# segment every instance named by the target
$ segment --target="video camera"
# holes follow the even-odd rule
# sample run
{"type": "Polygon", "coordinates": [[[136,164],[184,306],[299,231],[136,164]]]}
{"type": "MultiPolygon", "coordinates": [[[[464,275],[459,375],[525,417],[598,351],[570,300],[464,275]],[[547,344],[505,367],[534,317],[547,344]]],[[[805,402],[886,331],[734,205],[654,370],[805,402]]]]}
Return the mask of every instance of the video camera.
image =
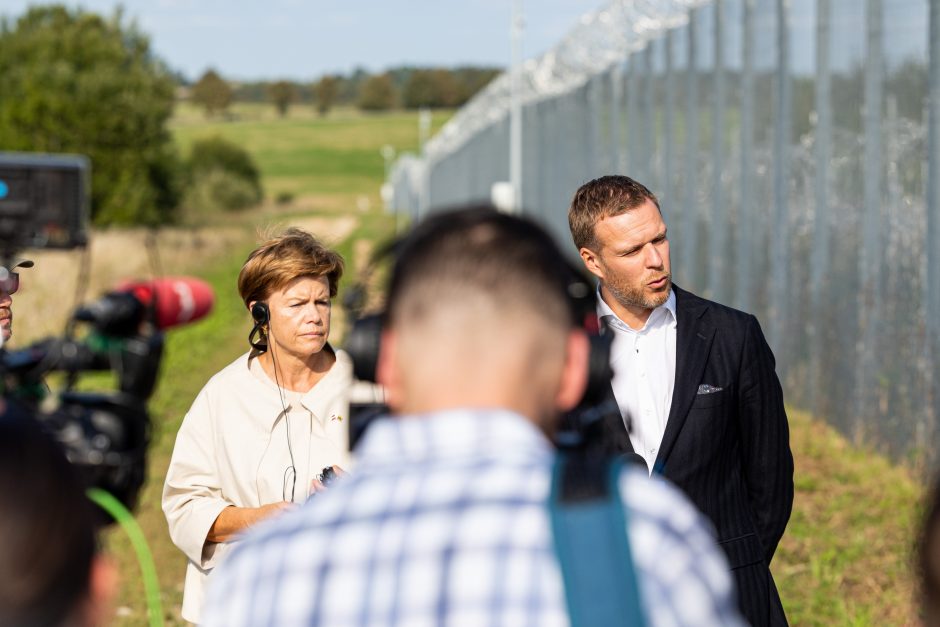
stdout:
{"type": "MultiPolygon", "coordinates": [[[[125,282],[93,302],[78,306],[71,314],[64,336],[44,339],[18,351],[0,350],[0,390],[8,413],[27,413],[40,421],[62,445],[70,462],[80,470],[88,486],[102,488],[132,509],[145,478],[146,456],[151,434],[151,423],[146,404],[155,387],[163,352],[164,330],[206,316],[212,308],[212,288],[193,278],[164,278],[146,281],[125,282]],[[80,372],[110,371],[116,374],[117,389],[109,392],[75,391],[80,372]],[[65,385],[50,409],[45,376],[53,372],[65,373],[65,385]],[[80,337],[75,332],[81,328],[85,331],[80,337]]],[[[0,152],[0,258],[4,267],[9,268],[16,252],[24,248],[73,249],[87,245],[89,163],[85,157],[73,155],[39,155],[0,152]]]]}

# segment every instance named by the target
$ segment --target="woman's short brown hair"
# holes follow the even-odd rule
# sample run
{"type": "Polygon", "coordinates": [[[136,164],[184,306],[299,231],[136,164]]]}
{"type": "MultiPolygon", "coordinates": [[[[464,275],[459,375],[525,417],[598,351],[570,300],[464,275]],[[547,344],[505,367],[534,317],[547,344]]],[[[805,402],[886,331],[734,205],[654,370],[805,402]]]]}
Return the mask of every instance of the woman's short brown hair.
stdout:
{"type": "Polygon", "coordinates": [[[238,281],[239,293],[246,306],[253,301],[265,301],[272,292],[283,287],[296,278],[304,276],[320,277],[325,276],[328,280],[331,298],[336,295],[339,281],[344,269],[344,260],[340,254],[326,247],[313,235],[299,228],[291,227],[282,234],[266,241],[249,255],[239,274],[238,281]]]}

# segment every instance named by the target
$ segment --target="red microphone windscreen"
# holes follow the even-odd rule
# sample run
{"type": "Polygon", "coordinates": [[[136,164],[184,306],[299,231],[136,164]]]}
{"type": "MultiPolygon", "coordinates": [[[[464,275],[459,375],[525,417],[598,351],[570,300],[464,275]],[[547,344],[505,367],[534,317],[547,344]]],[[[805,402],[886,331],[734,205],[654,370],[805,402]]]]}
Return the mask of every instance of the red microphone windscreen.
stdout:
{"type": "Polygon", "coordinates": [[[148,281],[124,281],[115,288],[119,291],[130,292],[146,306],[150,306],[155,293],[156,296],[156,323],[158,328],[163,330],[198,320],[210,313],[213,306],[214,296],[211,287],[202,280],[190,277],[164,277],[148,281]]]}

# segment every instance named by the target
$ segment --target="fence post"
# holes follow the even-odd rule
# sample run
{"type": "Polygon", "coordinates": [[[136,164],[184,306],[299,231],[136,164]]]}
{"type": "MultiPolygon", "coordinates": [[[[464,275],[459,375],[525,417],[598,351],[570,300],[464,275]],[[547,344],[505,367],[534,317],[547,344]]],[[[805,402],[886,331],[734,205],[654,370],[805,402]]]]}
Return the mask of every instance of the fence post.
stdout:
{"type": "Polygon", "coordinates": [[[791,102],[791,87],[789,43],[789,0],[777,0],[777,104],[775,114],[774,153],[774,173],[773,190],[774,198],[773,225],[771,233],[771,322],[770,345],[777,352],[778,362],[786,366],[784,339],[787,318],[789,233],[788,185],[790,180],[791,102]]]}
{"type": "Polygon", "coordinates": [[[882,305],[881,205],[882,193],[882,150],[881,125],[883,86],[883,8],[881,0],[866,0],[866,57],[864,111],[864,207],[862,219],[862,243],[859,253],[859,270],[860,284],[858,308],[859,320],[859,353],[856,360],[858,366],[855,383],[856,401],[854,417],[854,435],[859,437],[861,427],[877,414],[878,382],[876,374],[877,341],[882,305]]]}
{"type": "Polygon", "coordinates": [[[673,50],[674,30],[670,29],[665,32],[664,46],[665,68],[664,72],[665,92],[664,134],[663,187],[663,196],[668,199],[670,206],[669,214],[666,219],[668,225],[669,217],[675,217],[679,210],[679,203],[675,201],[675,196],[672,192],[676,184],[674,168],[675,116],[675,103],[676,89],[673,62],[673,50]]]}
{"type": "Polygon", "coordinates": [[[815,206],[811,261],[811,314],[810,327],[811,357],[809,382],[812,410],[818,414],[821,410],[821,365],[824,351],[826,291],[830,264],[830,209],[829,205],[830,179],[830,162],[832,158],[832,122],[830,52],[831,20],[831,0],[818,0],[817,6],[815,99],[816,119],[814,132],[815,164],[815,177],[814,186],[815,206]]]}
{"type": "Polygon", "coordinates": [[[930,0],[929,13],[929,58],[928,113],[927,208],[927,262],[925,288],[928,362],[926,386],[930,409],[927,419],[928,425],[924,430],[930,439],[927,450],[931,450],[932,438],[937,433],[937,422],[940,418],[940,394],[935,383],[940,372],[940,0],[930,0]]]}
{"type": "Polygon", "coordinates": [[[688,39],[686,83],[685,148],[685,219],[681,236],[681,256],[685,269],[683,273],[684,280],[688,279],[691,289],[701,289],[700,274],[697,270],[700,266],[698,251],[698,202],[697,185],[699,140],[698,139],[698,99],[696,57],[696,45],[697,9],[690,9],[687,31],[688,39]]]}
{"type": "Polygon", "coordinates": [[[743,23],[741,94],[741,174],[740,188],[741,198],[738,214],[736,279],[737,306],[746,311],[752,311],[754,302],[752,277],[754,264],[753,247],[754,231],[753,227],[754,195],[753,177],[755,173],[753,152],[754,132],[754,92],[755,88],[754,67],[755,48],[754,43],[754,0],[744,0],[742,17],[743,23]]]}
{"type": "Polygon", "coordinates": [[[723,192],[725,130],[724,125],[726,102],[724,55],[723,0],[715,0],[714,7],[714,94],[712,114],[712,209],[709,224],[709,275],[707,283],[712,298],[720,302],[727,302],[726,288],[727,284],[726,274],[729,260],[728,249],[729,215],[723,192]]]}

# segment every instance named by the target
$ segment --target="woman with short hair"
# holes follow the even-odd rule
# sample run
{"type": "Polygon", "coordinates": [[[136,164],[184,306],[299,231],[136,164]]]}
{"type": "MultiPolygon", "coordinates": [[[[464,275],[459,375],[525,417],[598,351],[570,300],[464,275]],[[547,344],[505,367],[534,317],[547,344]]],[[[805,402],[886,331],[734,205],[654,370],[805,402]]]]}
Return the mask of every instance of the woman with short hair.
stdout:
{"type": "Polygon", "coordinates": [[[348,467],[348,409],[350,400],[376,400],[372,386],[354,383],[350,357],[328,344],[332,301],[344,268],[341,256],[304,231],[293,228],[261,245],[249,255],[238,277],[238,292],[253,318],[252,348],[210,379],[194,401],[179,430],[163,492],[163,507],[173,541],[188,557],[182,615],[187,621],[198,622],[208,577],[240,533],[267,518],[306,500],[308,495],[325,488],[319,479],[325,468],[339,472],[348,467]]]}

